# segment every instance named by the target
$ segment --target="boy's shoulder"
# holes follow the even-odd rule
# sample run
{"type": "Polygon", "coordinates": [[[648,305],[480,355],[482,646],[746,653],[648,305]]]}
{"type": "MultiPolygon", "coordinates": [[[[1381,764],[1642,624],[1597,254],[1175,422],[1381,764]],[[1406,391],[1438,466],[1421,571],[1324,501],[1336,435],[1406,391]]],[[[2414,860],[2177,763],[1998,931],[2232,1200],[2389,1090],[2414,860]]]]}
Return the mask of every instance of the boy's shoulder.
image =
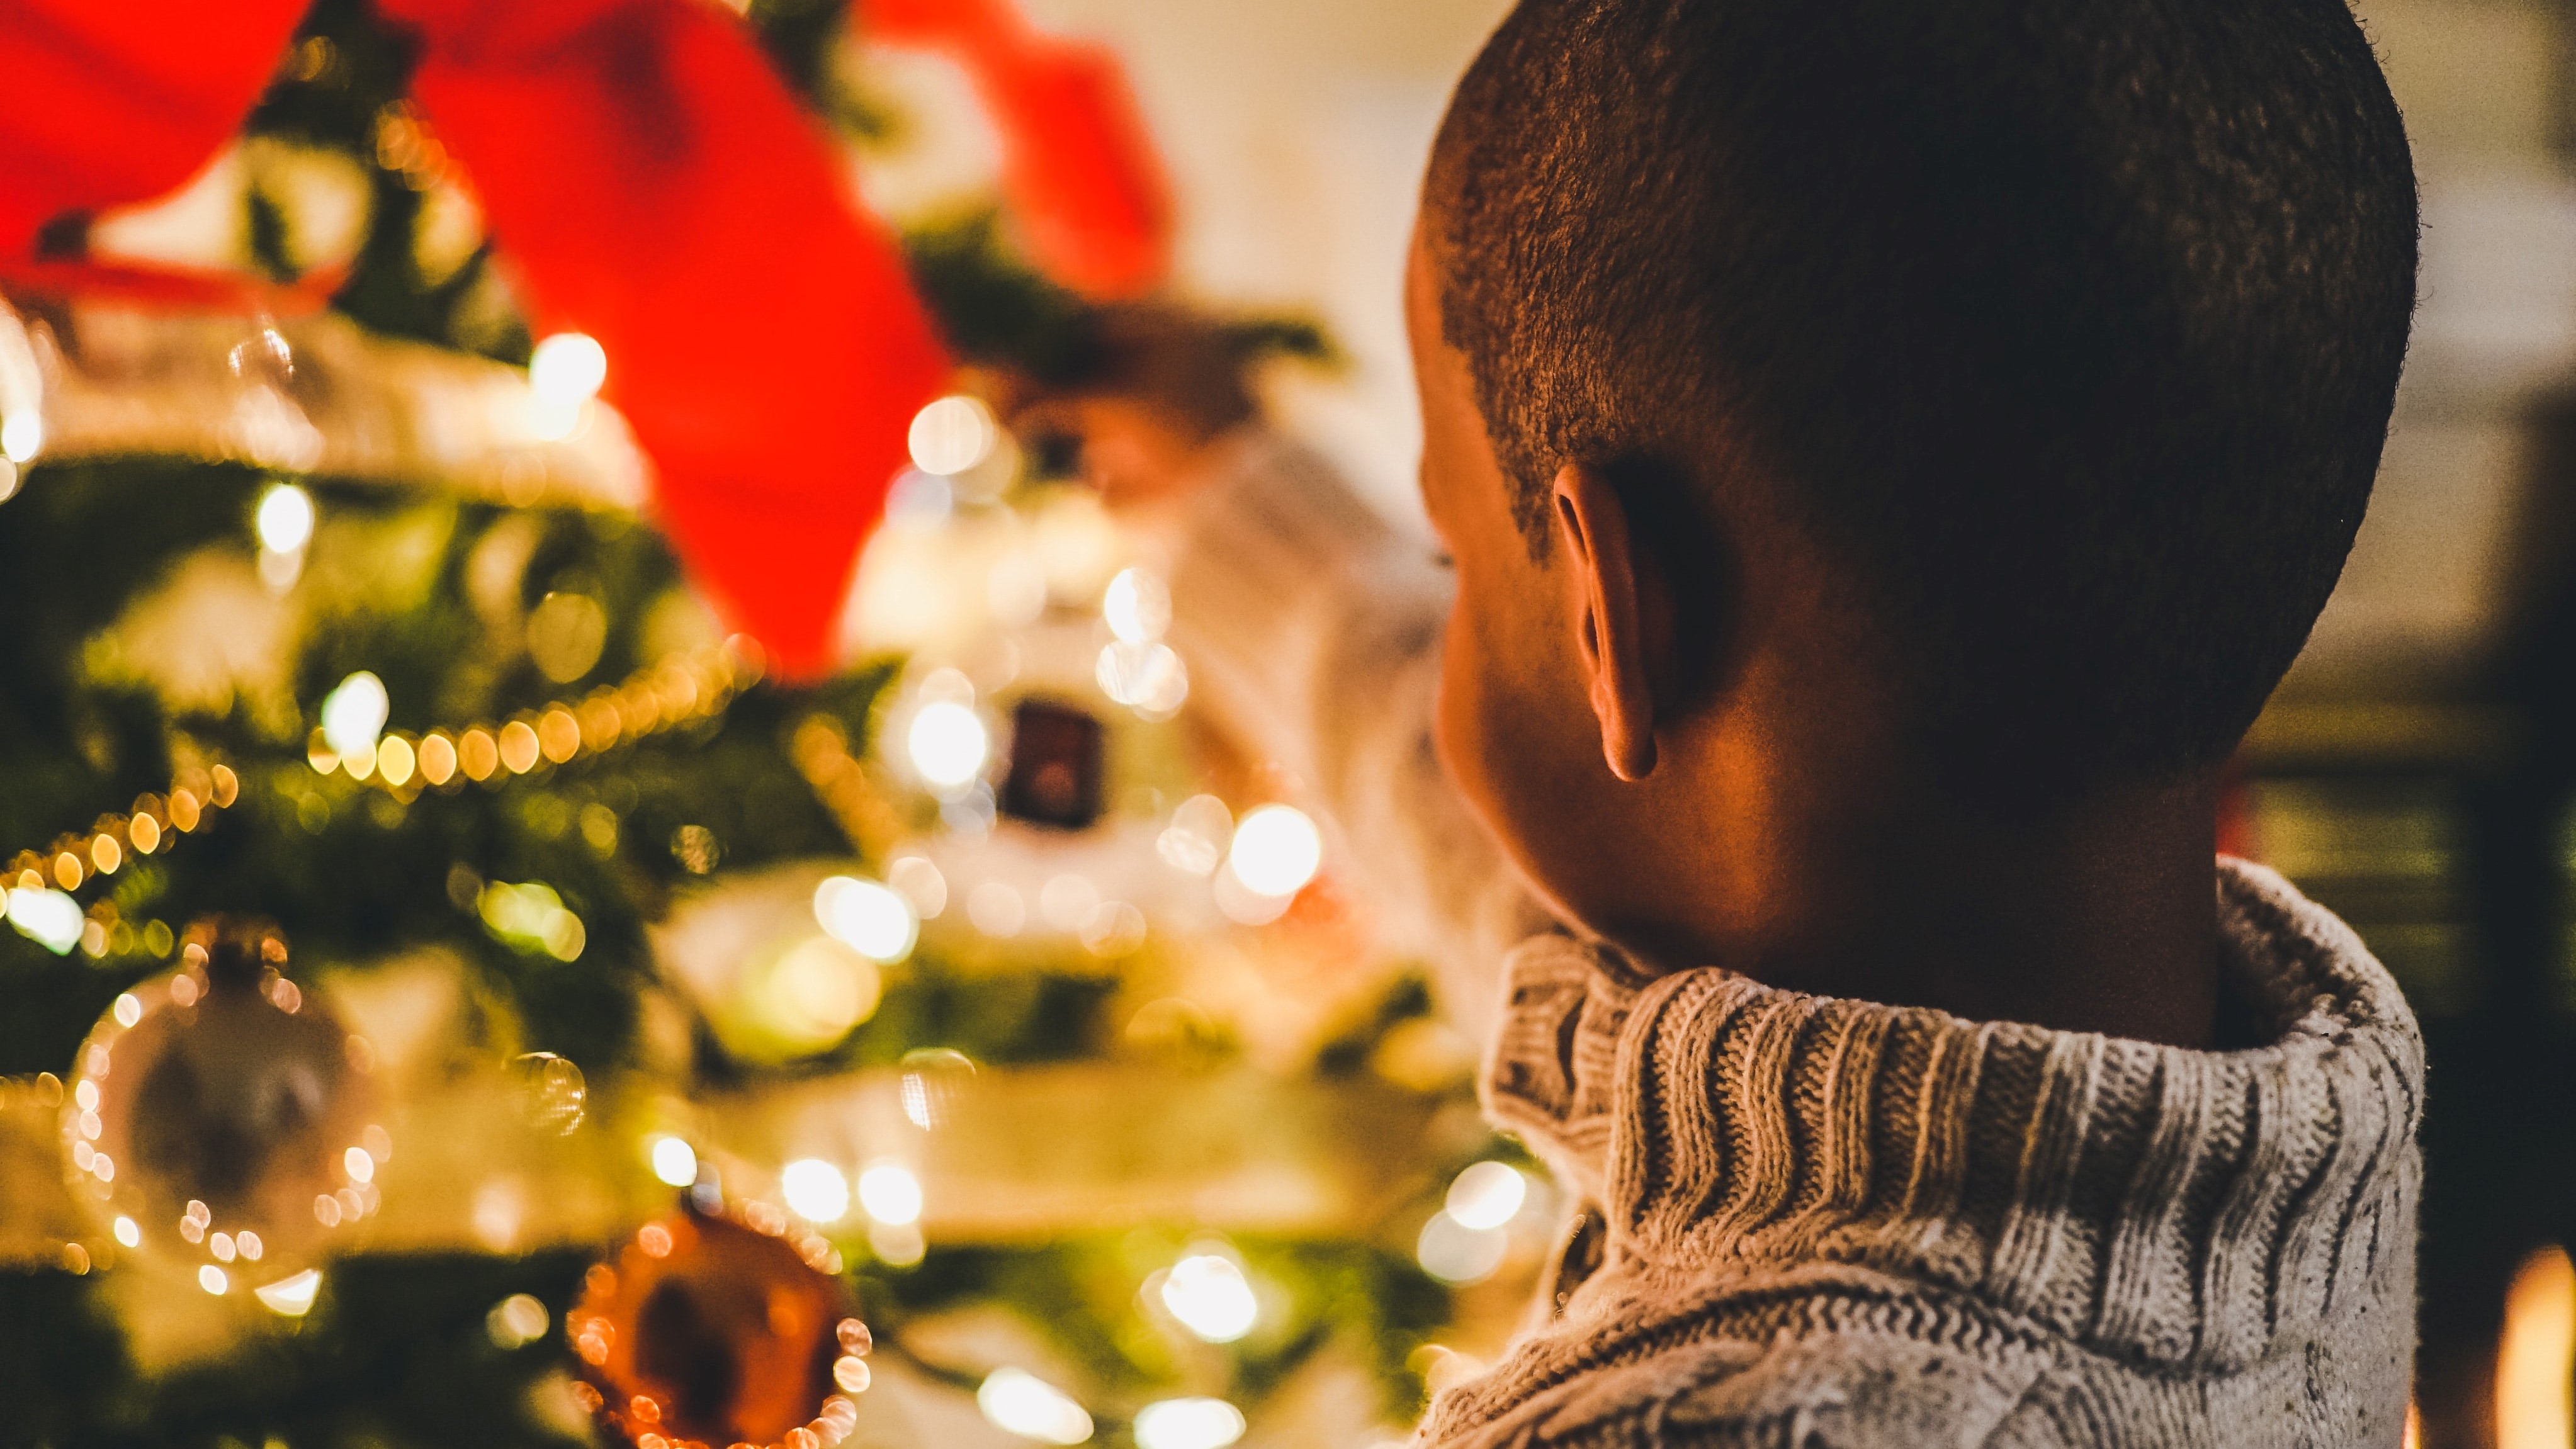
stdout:
{"type": "Polygon", "coordinates": [[[1479,1424],[1474,1393],[1442,1404],[1424,1430],[1425,1449],[1592,1449],[1609,1446],[1793,1445],[1800,1449],[1875,1449],[1880,1446],[2059,1444],[2057,1437],[2029,1432],[2041,1391],[2064,1371],[2064,1356],[2043,1340],[1986,1322],[1973,1306],[1932,1296],[1842,1293],[1822,1286],[1784,1299],[1777,1290],[1753,1283],[1733,1307],[1721,1309],[1685,1338],[1663,1332],[1587,1334],[1601,1350],[1562,1379],[1479,1424]]]}
{"type": "Polygon", "coordinates": [[[1680,1314],[1604,1303],[1531,1336],[1493,1373],[1437,1401],[1418,1442],[1419,1449],[2088,1449],[2166,1449],[2170,1446],[2398,1446],[2412,1346],[2405,1303],[2358,1310],[2340,1331],[2226,1369],[2122,1357],[1988,1305],[1978,1296],[1846,1265],[1818,1265],[1780,1275],[1750,1273],[1680,1314]]]}

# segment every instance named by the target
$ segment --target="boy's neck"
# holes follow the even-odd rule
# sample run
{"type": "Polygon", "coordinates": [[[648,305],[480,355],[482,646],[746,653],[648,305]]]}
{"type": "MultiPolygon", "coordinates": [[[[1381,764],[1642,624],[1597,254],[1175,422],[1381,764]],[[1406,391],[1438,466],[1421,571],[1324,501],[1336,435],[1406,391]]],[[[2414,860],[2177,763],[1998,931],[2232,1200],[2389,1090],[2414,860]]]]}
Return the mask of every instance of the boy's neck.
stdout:
{"type": "Polygon", "coordinates": [[[2006,1020],[2188,1047],[2223,1045],[2221,992],[2215,906],[2215,781],[2204,778],[2178,785],[2111,787],[2035,814],[2007,816],[1946,801],[1892,808],[1852,830],[1833,864],[1808,875],[1777,874],[1769,927],[1750,932],[1707,917],[1637,944],[1655,959],[1719,961],[1772,985],[1820,995],[1934,1008],[1971,1020],[2006,1020]]]}

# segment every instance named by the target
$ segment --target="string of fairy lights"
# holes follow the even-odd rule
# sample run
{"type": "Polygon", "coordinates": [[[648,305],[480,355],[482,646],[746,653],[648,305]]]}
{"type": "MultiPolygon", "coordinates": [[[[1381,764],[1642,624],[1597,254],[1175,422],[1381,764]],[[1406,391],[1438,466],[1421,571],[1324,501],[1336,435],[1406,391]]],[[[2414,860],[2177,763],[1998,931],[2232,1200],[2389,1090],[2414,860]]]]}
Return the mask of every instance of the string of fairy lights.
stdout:
{"type": "Polygon", "coordinates": [[[354,673],[326,696],[307,745],[307,764],[323,776],[338,772],[407,801],[426,789],[460,788],[468,783],[496,786],[547,764],[559,766],[713,718],[763,676],[758,647],[738,635],[722,644],[673,655],[640,669],[618,685],[601,687],[577,701],[561,701],[520,713],[506,722],[435,728],[420,735],[382,729],[390,704],[382,683],[370,672],[354,673]]]}
{"type": "MultiPolygon", "coordinates": [[[[42,850],[20,850],[9,860],[5,876],[0,878],[0,913],[23,933],[61,954],[80,944],[94,955],[104,955],[112,921],[83,911],[70,893],[91,881],[116,874],[127,862],[170,850],[183,835],[198,831],[239,799],[240,779],[226,764],[182,765],[166,794],[143,794],[127,812],[102,815],[88,831],[64,835],[42,850]]],[[[170,943],[161,942],[157,954],[165,954],[170,943]]]]}
{"type": "MultiPolygon", "coordinates": [[[[323,775],[339,773],[407,802],[429,788],[452,791],[473,783],[493,788],[547,765],[561,766],[714,718],[763,675],[757,647],[740,638],[670,656],[583,697],[521,712],[506,722],[436,728],[419,735],[381,730],[388,703],[382,684],[370,672],[352,675],[326,697],[306,752],[307,765],[323,775]]],[[[130,862],[165,852],[240,800],[241,777],[228,763],[184,764],[166,793],[143,795],[127,811],[101,815],[88,831],[66,834],[42,849],[21,849],[0,873],[0,917],[58,955],[79,947],[92,956],[106,955],[119,924],[113,903],[103,897],[84,909],[72,893],[118,872],[130,862]]],[[[153,938],[169,929],[154,921],[138,943],[148,954],[167,955],[174,942],[153,938]]]]}

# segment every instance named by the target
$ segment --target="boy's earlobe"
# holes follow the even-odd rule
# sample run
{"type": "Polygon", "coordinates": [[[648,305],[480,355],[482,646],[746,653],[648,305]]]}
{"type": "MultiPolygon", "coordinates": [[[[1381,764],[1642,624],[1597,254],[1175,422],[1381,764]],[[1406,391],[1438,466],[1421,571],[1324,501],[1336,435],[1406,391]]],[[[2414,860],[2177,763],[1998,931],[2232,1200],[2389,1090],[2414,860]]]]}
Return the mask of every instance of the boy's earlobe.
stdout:
{"type": "Polygon", "coordinates": [[[1605,764],[1617,779],[1632,782],[1644,780],[1657,767],[1655,692],[1645,649],[1644,601],[1624,505],[1599,470],[1570,463],[1561,469],[1553,483],[1553,510],[1581,596],[1577,647],[1588,676],[1588,697],[1601,731],[1605,764]]]}

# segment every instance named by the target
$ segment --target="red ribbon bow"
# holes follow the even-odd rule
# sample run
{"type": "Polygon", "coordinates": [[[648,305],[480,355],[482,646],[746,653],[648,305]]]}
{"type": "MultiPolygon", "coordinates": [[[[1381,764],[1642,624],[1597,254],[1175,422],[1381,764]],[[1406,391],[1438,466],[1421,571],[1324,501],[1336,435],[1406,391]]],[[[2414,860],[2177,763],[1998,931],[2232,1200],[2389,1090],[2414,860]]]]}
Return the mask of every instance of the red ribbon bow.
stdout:
{"type": "MultiPolygon", "coordinates": [[[[624,412],[656,467],[658,504],[676,549],[731,622],[761,639],[784,674],[827,670],[851,569],[904,457],[910,417],[946,383],[951,365],[887,235],[856,199],[841,155],[770,69],[740,22],[703,0],[379,0],[423,42],[413,99],[469,178],[540,333],[577,329],[599,340],[611,361],[604,395],[624,412]]],[[[25,262],[49,220],[159,196],[187,180],[241,124],[304,13],[305,0],[122,0],[19,0],[0,9],[0,68],[14,91],[0,126],[0,261],[25,262]]],[[[1114,65],[1098,50],[1040,38],[991,0],[904,1],[887,39],[950,49],[970,69],[1006,140],[1006,188],[1040,265],[1084,292],[1121,295],[1152,285],[1168,263],[1169,210],[1158,171],[1114,65]]]]}

